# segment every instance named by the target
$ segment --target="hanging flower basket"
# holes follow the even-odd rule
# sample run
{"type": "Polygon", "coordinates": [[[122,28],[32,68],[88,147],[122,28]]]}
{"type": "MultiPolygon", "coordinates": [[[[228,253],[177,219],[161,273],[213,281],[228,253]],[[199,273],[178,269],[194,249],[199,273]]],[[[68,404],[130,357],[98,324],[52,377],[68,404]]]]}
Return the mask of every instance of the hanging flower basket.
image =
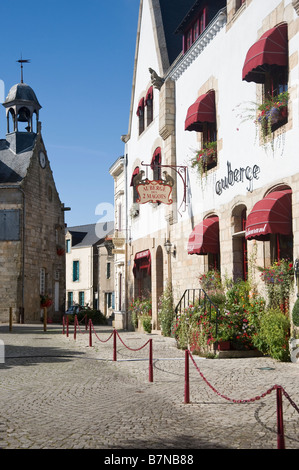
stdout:
{"type": "Polygon", "coordinates": [[[191,166],[197,170],[201,178],[208,173],[206,172],[217,163],[217,141],[206,143],[203,148],[195,153],[195,157],[192,158],[191,162],[191,166]]]}
{"type": "Polygon", "coordinates": [[[284,92],[275,97],[271,97],[262,104],[258,106],[258,114],[256,122],[260,125],[264,141],[267,140],[267,136],[271,134],[275,129],[286,122],[288,111],[287,109],[289,96],[288,92],[284,92]]]}
{"type": "Polygon", "coordinates": [[[63,248],[59,247],[57,247],[56,252],[57,250],[57,255],[60,256],[64,256],[65,252],[65,250],[63,248]]]}
{"type": "Polygon", "coordinates": [[[42,308],[46,307],[46,308],[50,307],[53,303],[53,300],[47,295],[41,295],[40,298],[40,307],[42,308]]]}

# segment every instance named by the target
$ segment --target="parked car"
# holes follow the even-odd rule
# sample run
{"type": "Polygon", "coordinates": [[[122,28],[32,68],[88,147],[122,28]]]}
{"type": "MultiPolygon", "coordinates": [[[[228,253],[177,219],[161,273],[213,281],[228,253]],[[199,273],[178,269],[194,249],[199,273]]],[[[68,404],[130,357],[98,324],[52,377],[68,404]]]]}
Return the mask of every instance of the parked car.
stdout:
{"type": "Polygon", "coordinates": [[[67,315],[73,315],[78,314],[81,310],[85,310],[83,309],[85,308],[79,305],[73,305],[72,307],[71,305],[65,313],[67,315]]]}

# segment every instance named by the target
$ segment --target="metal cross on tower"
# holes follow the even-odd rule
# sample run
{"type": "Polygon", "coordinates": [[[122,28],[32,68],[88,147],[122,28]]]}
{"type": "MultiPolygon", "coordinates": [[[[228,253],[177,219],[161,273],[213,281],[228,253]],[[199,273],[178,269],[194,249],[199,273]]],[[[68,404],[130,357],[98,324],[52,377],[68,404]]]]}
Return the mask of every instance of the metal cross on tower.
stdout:
{"type": "Polygon", "coordinates": [[[23,83],[23,63],[29,63],[30,61],[31,60],[22,59],[22,55],[21,54],[21,59],[17,60],[17,62],[21,64],[21,83],[23,83]]]}

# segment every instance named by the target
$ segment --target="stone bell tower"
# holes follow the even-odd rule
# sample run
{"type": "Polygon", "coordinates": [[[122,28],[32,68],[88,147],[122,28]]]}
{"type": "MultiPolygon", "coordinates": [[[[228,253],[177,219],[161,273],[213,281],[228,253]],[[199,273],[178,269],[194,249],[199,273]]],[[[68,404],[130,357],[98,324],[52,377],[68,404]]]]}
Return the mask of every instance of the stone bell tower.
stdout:
{"type": "Polygon", "coordinates": [[[29,321],[40,321],[45,303],[47,308],[47,318],[53,321],[59,320],[64,312],[65,290],[65,255],[64,251],[65,237],[64,208],[57,191],[50,162],[42,136],[39,115],[41,107],[35,93],[31,87],[23,82],[21,75],[21,82],[11,87],[3,105],[6,111],[7,131],[5,139],[0,139],[0,248],[1,256],[0,277],[0,321],[7,319],[7,308],[12,308],[14,318],[22,322],[29,321]]]}
{"type": "Polygon", "coordinates": [[[19,132],[37,133],[38,129],[39,111],[41,107],[34,92],[30,86],[22,82],[17,84],[11,88],[7,97],[3,105],[6,109],[7,127],[7,134],[19,132]],[[36,118],[36,125],[34,130],[34,124],[33,119],[35,114],[36,118]],[[21,127],[21,123],[23,123],[23,128],[21,127]],[[12,126],[10,125],[12,120],[12,126]]]}

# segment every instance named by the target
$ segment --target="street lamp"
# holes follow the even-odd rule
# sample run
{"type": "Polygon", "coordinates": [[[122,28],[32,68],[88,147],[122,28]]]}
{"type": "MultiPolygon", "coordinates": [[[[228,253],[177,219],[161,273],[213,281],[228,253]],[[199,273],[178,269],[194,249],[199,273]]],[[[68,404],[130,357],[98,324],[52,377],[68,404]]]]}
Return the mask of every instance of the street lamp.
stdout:
{"type": "Polygon", "coordinates": [[[169,239],[167,239],[164,244],[164,248],[165,248],[167,254],[170,255],[168,254],[173,254],[174,258],[176,255],[176,248],[174,245],[173,251],[171,251],[172,245],[169,239]]]}

